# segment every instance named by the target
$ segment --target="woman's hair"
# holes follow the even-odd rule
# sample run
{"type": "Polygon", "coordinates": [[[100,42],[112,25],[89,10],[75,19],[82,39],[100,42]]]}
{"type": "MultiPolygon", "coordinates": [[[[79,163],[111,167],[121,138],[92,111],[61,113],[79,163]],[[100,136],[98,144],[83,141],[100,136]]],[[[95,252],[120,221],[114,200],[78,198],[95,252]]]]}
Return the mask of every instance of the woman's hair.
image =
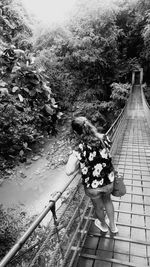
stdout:
{"type": "Polygon", "coordinates": [[[82,140],[87,143],[91,144],[91,143],[95,144],[98,139],[96,136],[97,130],[95,126],[85,117],[77,117],[73,119],[71,124],[72,128],[73,131],[77,134],[79,139],[82,140]]]}

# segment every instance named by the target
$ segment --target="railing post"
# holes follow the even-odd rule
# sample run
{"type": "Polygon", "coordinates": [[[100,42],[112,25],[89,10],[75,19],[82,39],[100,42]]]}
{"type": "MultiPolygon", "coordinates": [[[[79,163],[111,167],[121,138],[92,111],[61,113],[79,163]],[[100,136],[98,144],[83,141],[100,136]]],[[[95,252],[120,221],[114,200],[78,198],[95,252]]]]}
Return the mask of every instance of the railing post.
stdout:
{"type": "Polygon", "coordinates": [[[54,224],[55,228],[58,241],[59,247],[61,254],[63,260],[64,258],[64,254],[63,249],[61,245],[61,241],[58,229],[58,223],[56,213],[56,209],[55,202],[53,202],[53,204],[51,208],[51,211],[53,216],[54,224]]]}

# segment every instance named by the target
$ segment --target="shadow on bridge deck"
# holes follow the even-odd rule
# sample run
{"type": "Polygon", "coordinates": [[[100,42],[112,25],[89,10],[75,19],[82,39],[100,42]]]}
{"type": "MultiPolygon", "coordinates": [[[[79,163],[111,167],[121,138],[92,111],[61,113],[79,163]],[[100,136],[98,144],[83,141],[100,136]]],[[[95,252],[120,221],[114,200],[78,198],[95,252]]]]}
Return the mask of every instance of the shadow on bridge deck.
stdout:
{"type": "Polygon", "coordinates": [[[124,130],[120,132],[119,141],[114,155],[113,156],[115,166],[124,176],[125,183],[127,187],[127,193],[122,199],[113,197],[115,209],[115,214],[118,227],[119,233],[115,235],[111,235],[108,231],[104,236],[94,224],[94,217],[90,218],[90,228],[83,246],[78,257],[74,263],[73,267],[100,267],[104,266],[107,267],[138,266],[142,267],[146,266],[150,266],[150,132],[145,115],[142,103],[140,87],[136,86],[134,89],[130,105],[124,123],[124,130]]]}

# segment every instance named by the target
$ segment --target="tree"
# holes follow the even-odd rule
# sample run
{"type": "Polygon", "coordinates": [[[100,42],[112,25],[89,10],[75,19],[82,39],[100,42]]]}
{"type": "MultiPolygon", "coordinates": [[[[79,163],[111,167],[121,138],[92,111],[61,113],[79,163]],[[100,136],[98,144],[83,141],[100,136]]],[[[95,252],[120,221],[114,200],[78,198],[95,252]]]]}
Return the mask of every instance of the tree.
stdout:
{"type": "Polygon", "coordinates": [[[9,0],[2,0],[0,6],[0,27],[1,37],[3,41],[9,43],[13,43],[17,47],[25,49],[28,45],[29,41],[26,41],[31,38],[32,34],[32,23],[27,14],[20,1],[16,0],[15,1],[9,0]]]}
{"type": "Polygon", "coordinates": [[[23,19],[21,19],[14,5],[15,2],[3,0],[1,6],[1,16],[2,18],[1,23],[3,30],[2,40],[5,46],[1,47],[0,62],[0,111],[1,115],[0,128],[0,170],[4,170],[9,160],[19,157],[21,161],[25,161],[27,153],[31,148],[32,144],[39,141],[45,133],[52,134],[55,132],[55,124],[57,119],[58,107],[44,71],[38,68],[34,64],[35,58],[30,55],[27,50],[20,49],[24,46],[24,49],[30,48],[22,44],[20,39],[16,39],[20,30],[25,37],[27,33],[31,35],[30,29],[27,26],[23,19]]]}

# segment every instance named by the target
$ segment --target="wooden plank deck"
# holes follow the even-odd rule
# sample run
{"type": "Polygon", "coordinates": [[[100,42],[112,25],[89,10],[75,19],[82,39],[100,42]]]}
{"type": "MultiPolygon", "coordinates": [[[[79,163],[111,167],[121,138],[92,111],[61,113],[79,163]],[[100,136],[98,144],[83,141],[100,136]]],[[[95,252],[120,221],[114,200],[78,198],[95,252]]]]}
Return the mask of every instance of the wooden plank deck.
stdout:
{"type": "Polygon", "coordinates": [[[119,140],[117,150],[113,156],[114,160],[114,164],[123,175],[127,186],[127,193],[122,199],[113,197],[115,209],[115,214],[118,227],[119,233],[115,235],[111,235],[109,231],[107,234],[102,234],[98,228],[94,224],[94,217],[90,217],[91,224],[87,237],[82,248],[81,249],[78,257],[74,263],[73,267],[118,267],[129,266],[138,267],[150,266],[150,131],[145,116],[142,103],[140,88],[141,87],[135,86],[130,106],[127,113],[124,126],[124,131],[121,131],[119,140]]]}

